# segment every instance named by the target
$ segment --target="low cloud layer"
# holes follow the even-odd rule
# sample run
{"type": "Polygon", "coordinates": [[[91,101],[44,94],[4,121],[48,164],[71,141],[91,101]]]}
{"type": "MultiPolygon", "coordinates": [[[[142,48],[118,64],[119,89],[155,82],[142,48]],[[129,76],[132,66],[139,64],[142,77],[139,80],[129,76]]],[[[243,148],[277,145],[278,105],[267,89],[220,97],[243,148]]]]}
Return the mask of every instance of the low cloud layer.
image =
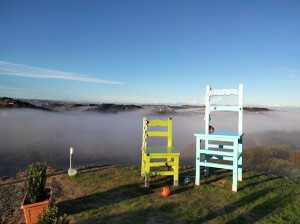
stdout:
{"type": "MultiPolygon", "coordinates": [[[[47,161],[51,165],[67,168],[69,163],[69,150],[71,146],[75,148],[74,161],[74,166],[93,164],[105,164],[110,163],[122,165],[140,165],[141,154],[140,150],[142,137],[142,119],[145,115],[151,119],[161,118],[164,119],[171,115],[149,115],[149,111],[143,110],[132,112],[126,112],[113,114],[87,113],[66,113],[48,112],[24,109],[15,109],[13,110],[0,110],[0,154],[10,153],[11,157],[16,158],[18,154],[23,156],[16,161],[5,161],[10,157],[4,158],[2,164],[11,164],[17,167],[22,163],[25,167],[29,164],[23,164],[22,160],[26,161],[42,159],[47,161]]],[[[244,125],[245,139],[253,133],[271,130],[284,131],[291,132],[300,130],[299,124],[300,118],[299,111],[275,111],[259,113],[244,112],[244,125]]],[[[173,114],[173,145],[181,150],[181,164],[194,165],[195,155],[195,140],[194,133],[204,128],[203,114],[173,114]]],[[[218,130],[237,130],[237,114],[228,113],[212,114],[211,124],[218,130]]]]}

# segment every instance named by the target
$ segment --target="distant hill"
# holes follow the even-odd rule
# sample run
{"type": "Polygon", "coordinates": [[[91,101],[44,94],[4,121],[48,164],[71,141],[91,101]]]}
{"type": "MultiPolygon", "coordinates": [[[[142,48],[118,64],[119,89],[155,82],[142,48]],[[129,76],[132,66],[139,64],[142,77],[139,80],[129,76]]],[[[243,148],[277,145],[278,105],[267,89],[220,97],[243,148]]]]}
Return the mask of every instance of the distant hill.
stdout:
{"type": "Polygon", "coordinates": [[[246,111],[253,112],[260,112],[267,111],[271,111],[271,109],[258,107],[244,107],[245,112],[246,111]]]}
{"type": "MultiPolygon", "coordinates": [[[[28,99],[28,100],[15,99],[6,97],[0,97],[0,108],[26,108],[43,110],[52,111],[65,112],[69,111],[82,112],[91,112],[110,113],[114,113],[128,111],[132,111],[142,109],[148,109],[155,113],[165,114],[181,112],[187,112],[192,113],[203,112],[205,107],[202,105],[182,105],[178,106],[168,105],[158,105],[146,104],[141,106],[132,104],[124,104],[102,103],[104,104],[88,103],[65,102],[59,101],[35,100],[28,99]]],[[[244,110],[250,112],[257,112],[272,111],[268,108],[256,107],[244,107],[244,110]]]]}
{"type": "Polygon", "coordinates": [[[0,108],[28,108],[33,109],[46,110],[50,110],[50,109],[38,106],[32,104],[21,100],[5,97],[0,97],[0,108]]]}
{"type": "Polygon", "coordinates": [[[121,111],[130,111],[134,110],[141,109],[141,106],[132,105],[128,105],[120,104],[122,105],[114,104],[99,104],[101,105],[96,105],[84,111],[88,112],[92,112],[91,111],[95,112],[99,112],[114,113],[121,111]]]}

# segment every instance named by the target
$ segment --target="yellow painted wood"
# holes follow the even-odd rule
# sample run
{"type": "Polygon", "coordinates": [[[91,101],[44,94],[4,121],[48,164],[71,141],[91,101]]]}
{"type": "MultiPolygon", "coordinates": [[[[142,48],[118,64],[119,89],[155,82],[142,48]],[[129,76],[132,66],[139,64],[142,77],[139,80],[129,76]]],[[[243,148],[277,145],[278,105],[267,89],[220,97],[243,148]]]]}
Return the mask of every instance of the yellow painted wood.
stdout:
{"type": "Polygon", "coordinates": [[[151,162],[150,165],[150,167],[156,167],[171,166],[176,166],[176,163],[174,162],[151,162]]]}
{"type": "Polygon", "coordinates": [[[142,151],[141,172],[141,176],[145,177],[145,186],[149,186],[149,181],[151,180],[151,176],[160,175],[172,175],[174,180],[174,185],[178,187],[179,171],[179,162],[180,152],[176,148],[172,146],[172,119],[170,118],[167,120],[147,120],[147,118],[143,118],[143,122],[142,145],[141,149],[142,151]],[[167,138],[167,146],[148,146],[147,141],[148,137],[163,137],[167,138]],[[167,131],[148,131],[148,127],[153,127],[158,126],[167,127],[167,131]],[[158,170],[152,171],[151,168],[161,169],[167,167],[172,169],[168,171],[162,170],[158,170]]]}
{"type": "Polygon", "coordinates": [[[169,118],[168,121],[168,147],[172,147],[172,119],[169,118]]]}
{"type": "Polygon", "coordinates": [[[168,126],[169,125],[169,121],[167,120],[148,120],[148,126],[168,126]]]}
{"type": "Polygon", "coordinates": [[[147,134],[148,138],[149,136],[164,137],[168,137],[169,133],[168,135],[168,132],[156,131],[151,131],[147,132],[147,134]]]}
{"type": "Polygon", "coordinates": [[[155,176],[160,175],[164,176],[169,175],[174,175],[174,171],[153,171],[149,173],[152,175],[150,176],[155,176]]]}

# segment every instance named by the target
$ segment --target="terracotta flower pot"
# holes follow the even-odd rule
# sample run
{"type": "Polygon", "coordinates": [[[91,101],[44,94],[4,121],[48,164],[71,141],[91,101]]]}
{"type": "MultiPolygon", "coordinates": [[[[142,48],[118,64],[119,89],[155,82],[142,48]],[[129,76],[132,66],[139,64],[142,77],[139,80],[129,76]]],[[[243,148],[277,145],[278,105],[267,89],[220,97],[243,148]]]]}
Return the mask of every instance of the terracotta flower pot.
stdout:
{"type": "Polygon", "coordinates": [[[44,207],[47,211],[49,207],[52,200],[52,189],[50,188],[46,188],[47,196],[47,198],[43,201],[35,203],[30,203],[28,199],[27,192],[23,199],[21,207],[23,209],[25,218],[26,224],[36,224],[38,220],[38,215],[43,213],[43,211],[44,207]]]}

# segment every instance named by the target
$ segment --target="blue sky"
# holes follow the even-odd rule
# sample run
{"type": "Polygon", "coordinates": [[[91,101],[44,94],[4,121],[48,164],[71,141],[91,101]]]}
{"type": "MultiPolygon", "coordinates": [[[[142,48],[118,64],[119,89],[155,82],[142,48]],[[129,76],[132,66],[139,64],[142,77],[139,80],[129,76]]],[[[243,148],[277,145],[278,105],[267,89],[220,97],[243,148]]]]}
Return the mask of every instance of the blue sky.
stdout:
{"type": "Polygon", "coordinates": [[[0,0],[0,96],[23,98],[126,103],[166,103],[185,104],[202,103],[206,85],[210,84],[214,89],[237,88],[239,83],[243,83],[245,90],[245,103],[251,105],[300,105],[300,1],[280,0],[227,1],[153,0],[92,0],[84,1],[72,0],[30,1],[0,0]]]}

